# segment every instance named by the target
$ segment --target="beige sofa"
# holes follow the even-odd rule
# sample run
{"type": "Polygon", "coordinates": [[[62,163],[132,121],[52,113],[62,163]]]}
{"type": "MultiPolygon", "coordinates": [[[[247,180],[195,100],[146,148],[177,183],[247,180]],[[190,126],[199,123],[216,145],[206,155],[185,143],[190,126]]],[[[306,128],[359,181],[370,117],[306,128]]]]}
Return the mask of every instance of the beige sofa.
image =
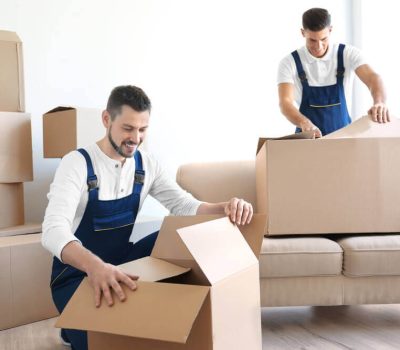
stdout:
{"type": "MultiPolygon", "coordinates": [[[[376,234],[342,235],[335,234],[327,236],[297,236],[264,237],[259,259],[260,265],[261,305],[266,306],[379,304],[400,302],[400,234],[376,234]]],[[[177,171],[177,182],[185,189],[201,200],[215,202],[224,201],[234,196],[249,200],[256,210],[255,161],[232,161],[215,163],[195,163],[182,165],[177,171]]]]}

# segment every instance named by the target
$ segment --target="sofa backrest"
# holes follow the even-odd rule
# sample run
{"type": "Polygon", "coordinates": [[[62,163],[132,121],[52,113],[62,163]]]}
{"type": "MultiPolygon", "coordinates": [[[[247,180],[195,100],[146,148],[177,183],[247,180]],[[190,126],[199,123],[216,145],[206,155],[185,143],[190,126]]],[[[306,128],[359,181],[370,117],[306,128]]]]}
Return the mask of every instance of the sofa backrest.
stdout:
{"type": "Polygon", "coordinates": [[[178,184],[187,191],[193,194],[194,197],[202,201],[213,202],[217,202],[226,201],[234,197],[242,198],[251,203],[256,210],[255,166],[255,160],[247,160],[245,161],[230,161],[218,162],[192,163],[181,165],[178,169],[176,179],[178,184]]]}

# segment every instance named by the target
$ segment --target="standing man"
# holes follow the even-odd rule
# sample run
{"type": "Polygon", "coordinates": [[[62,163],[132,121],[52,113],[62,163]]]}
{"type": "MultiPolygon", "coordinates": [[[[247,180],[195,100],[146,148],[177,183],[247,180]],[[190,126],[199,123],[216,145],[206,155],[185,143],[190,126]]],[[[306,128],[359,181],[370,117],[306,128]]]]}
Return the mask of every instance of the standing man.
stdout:
{"type": "MultiPolygon", "coordinates": [[[[129,240],[137,214],[146,196],[150,194],[164,205],[175,215],[215,214],[226,213],[235,224],[249,223],[252,217],[253,211],[251,204],[241,199],[233,198],[228,202],[216,203],[201,202],[195,199],[167,177],[156,160],[144,151],[138,149],[145,137],[149,124],[151,104],[149,99],[142,89],[134,86],[119,86],[112,91],[108,101],[106,110],[102,112],[102,120],[106,130],[106,135],[96,143],[85,148],[70,152],[61,161],[48,195],[49,201],[43,224],[42,243],[54,256],[51,280],[51,291],[57,309],[61,313],[83,278],[87,276],[94,292],[95,305],[99,308],[102,297],[109,306],[113,305],[112,290],[122,302],[126,297],[120,284],[124,284],[132,290],[136,289],[135,281],[138,277],[123,272],[116,265],[150,255],[157,236],[156,232],[133,244],[129,240]]],[[[86,332],[82,331],[62,329],[61,336],[64,342],[71,344],[73,349],[80,350],[87,349],[87,341],[86,332]]]]}
{"type": "Polygon", "coordinates": [[[385,103],[386,97],[384,86],[381,78],[365,61],[361,53],[357,48],[347,45],[330,43],[330,35],[332,30],[331,17],[327,10],[319,8],[311,8],[303,14],[303,27],[300,31],[305,39],[305,46],[285,57],[280,63],[278,73],[278,88],[280,109],[284,116],[297,127],[295,132],[314,130],[315,137],[320,137],[348,125],[351,121],[346,101],[350,95],[351,85],[355,73],[368,88],[373,100],[373,104],[368,113],[374,121],[381,123],[390,122],[389,112],[385,103]]]}

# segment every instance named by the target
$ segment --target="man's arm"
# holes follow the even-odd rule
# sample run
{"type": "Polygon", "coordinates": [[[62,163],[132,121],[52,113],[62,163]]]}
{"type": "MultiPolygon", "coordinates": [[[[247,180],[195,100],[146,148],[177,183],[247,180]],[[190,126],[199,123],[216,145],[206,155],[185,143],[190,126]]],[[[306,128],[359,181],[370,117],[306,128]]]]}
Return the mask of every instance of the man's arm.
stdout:
{"type": "Polygon", "coordinates": [[[88,275],[88,279],[95,292],[95,303],[96,307],[99,307],[101,303],[101,295],[103,294],[106,301],[109,306],[113,305],[113,299],[111,293],[112,288],[120,300],[120,301],[124,301],[126,297],[119,283],[123,283],[128,286],[131,290],[135,290],[137,287],[134,281],[138,279],[138,276],[125,273],[116,266],[106,263],[76,241],[72,241],[63,248],[61,256],[64,263],[72,266],[84,272],[88,275]]]}
{"type": "Polygon", "coordinates": [[[294,102],[294,85],[290,83],[281,83],[278,85],[279,103],[280,109],[283,115],[292,123],[298,127],[303,131],[309,131],[314,130],[314,137],[322,137],[320,130],[305,116],[295,107],[294,102]]]}
{"type": "Polygon", "coordinates": [[[250,223],[253,215],[253,209],[251,204],[241,199],[233,198],[227,202],[213,203],[209,203],[205,202],[200,205],[197,210],[196,214],[200,215],[211,214],[224,214],[228,216],[232,222],[238,225],[242,225],[250,223]]]}
{"type": "Polygon", "coordinates": [[[370,91],[373,101],[373,105],[368,111],[368,113],[372,118],[375,122],[384,123],[390,121],[390,116],[389,111],[386,105],[386,94],[384,85],[382,80],[380,76],[367,64],[363,64],[356,69],[355,72],[362,82],[367,86],[370,91]]]}

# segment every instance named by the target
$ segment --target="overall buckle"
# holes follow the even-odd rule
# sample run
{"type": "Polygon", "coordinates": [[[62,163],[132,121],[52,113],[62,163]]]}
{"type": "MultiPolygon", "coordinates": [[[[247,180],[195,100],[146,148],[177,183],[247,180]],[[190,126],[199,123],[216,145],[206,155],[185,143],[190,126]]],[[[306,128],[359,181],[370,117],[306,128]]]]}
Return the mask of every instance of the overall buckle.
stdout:
{"type": "Polygon", "coordinates": [[[88,191],[94,190],[94,189],[98,188],[98,182],[97,178],[93,179],[89,179],[87,183],[88,187],[88,191]]]}
{"type": "Polygon", "coordinates": [[[135,171],[135,175],[134,182],[138,184],[144,184],[145,175],[144,171],[135,171]]]}

